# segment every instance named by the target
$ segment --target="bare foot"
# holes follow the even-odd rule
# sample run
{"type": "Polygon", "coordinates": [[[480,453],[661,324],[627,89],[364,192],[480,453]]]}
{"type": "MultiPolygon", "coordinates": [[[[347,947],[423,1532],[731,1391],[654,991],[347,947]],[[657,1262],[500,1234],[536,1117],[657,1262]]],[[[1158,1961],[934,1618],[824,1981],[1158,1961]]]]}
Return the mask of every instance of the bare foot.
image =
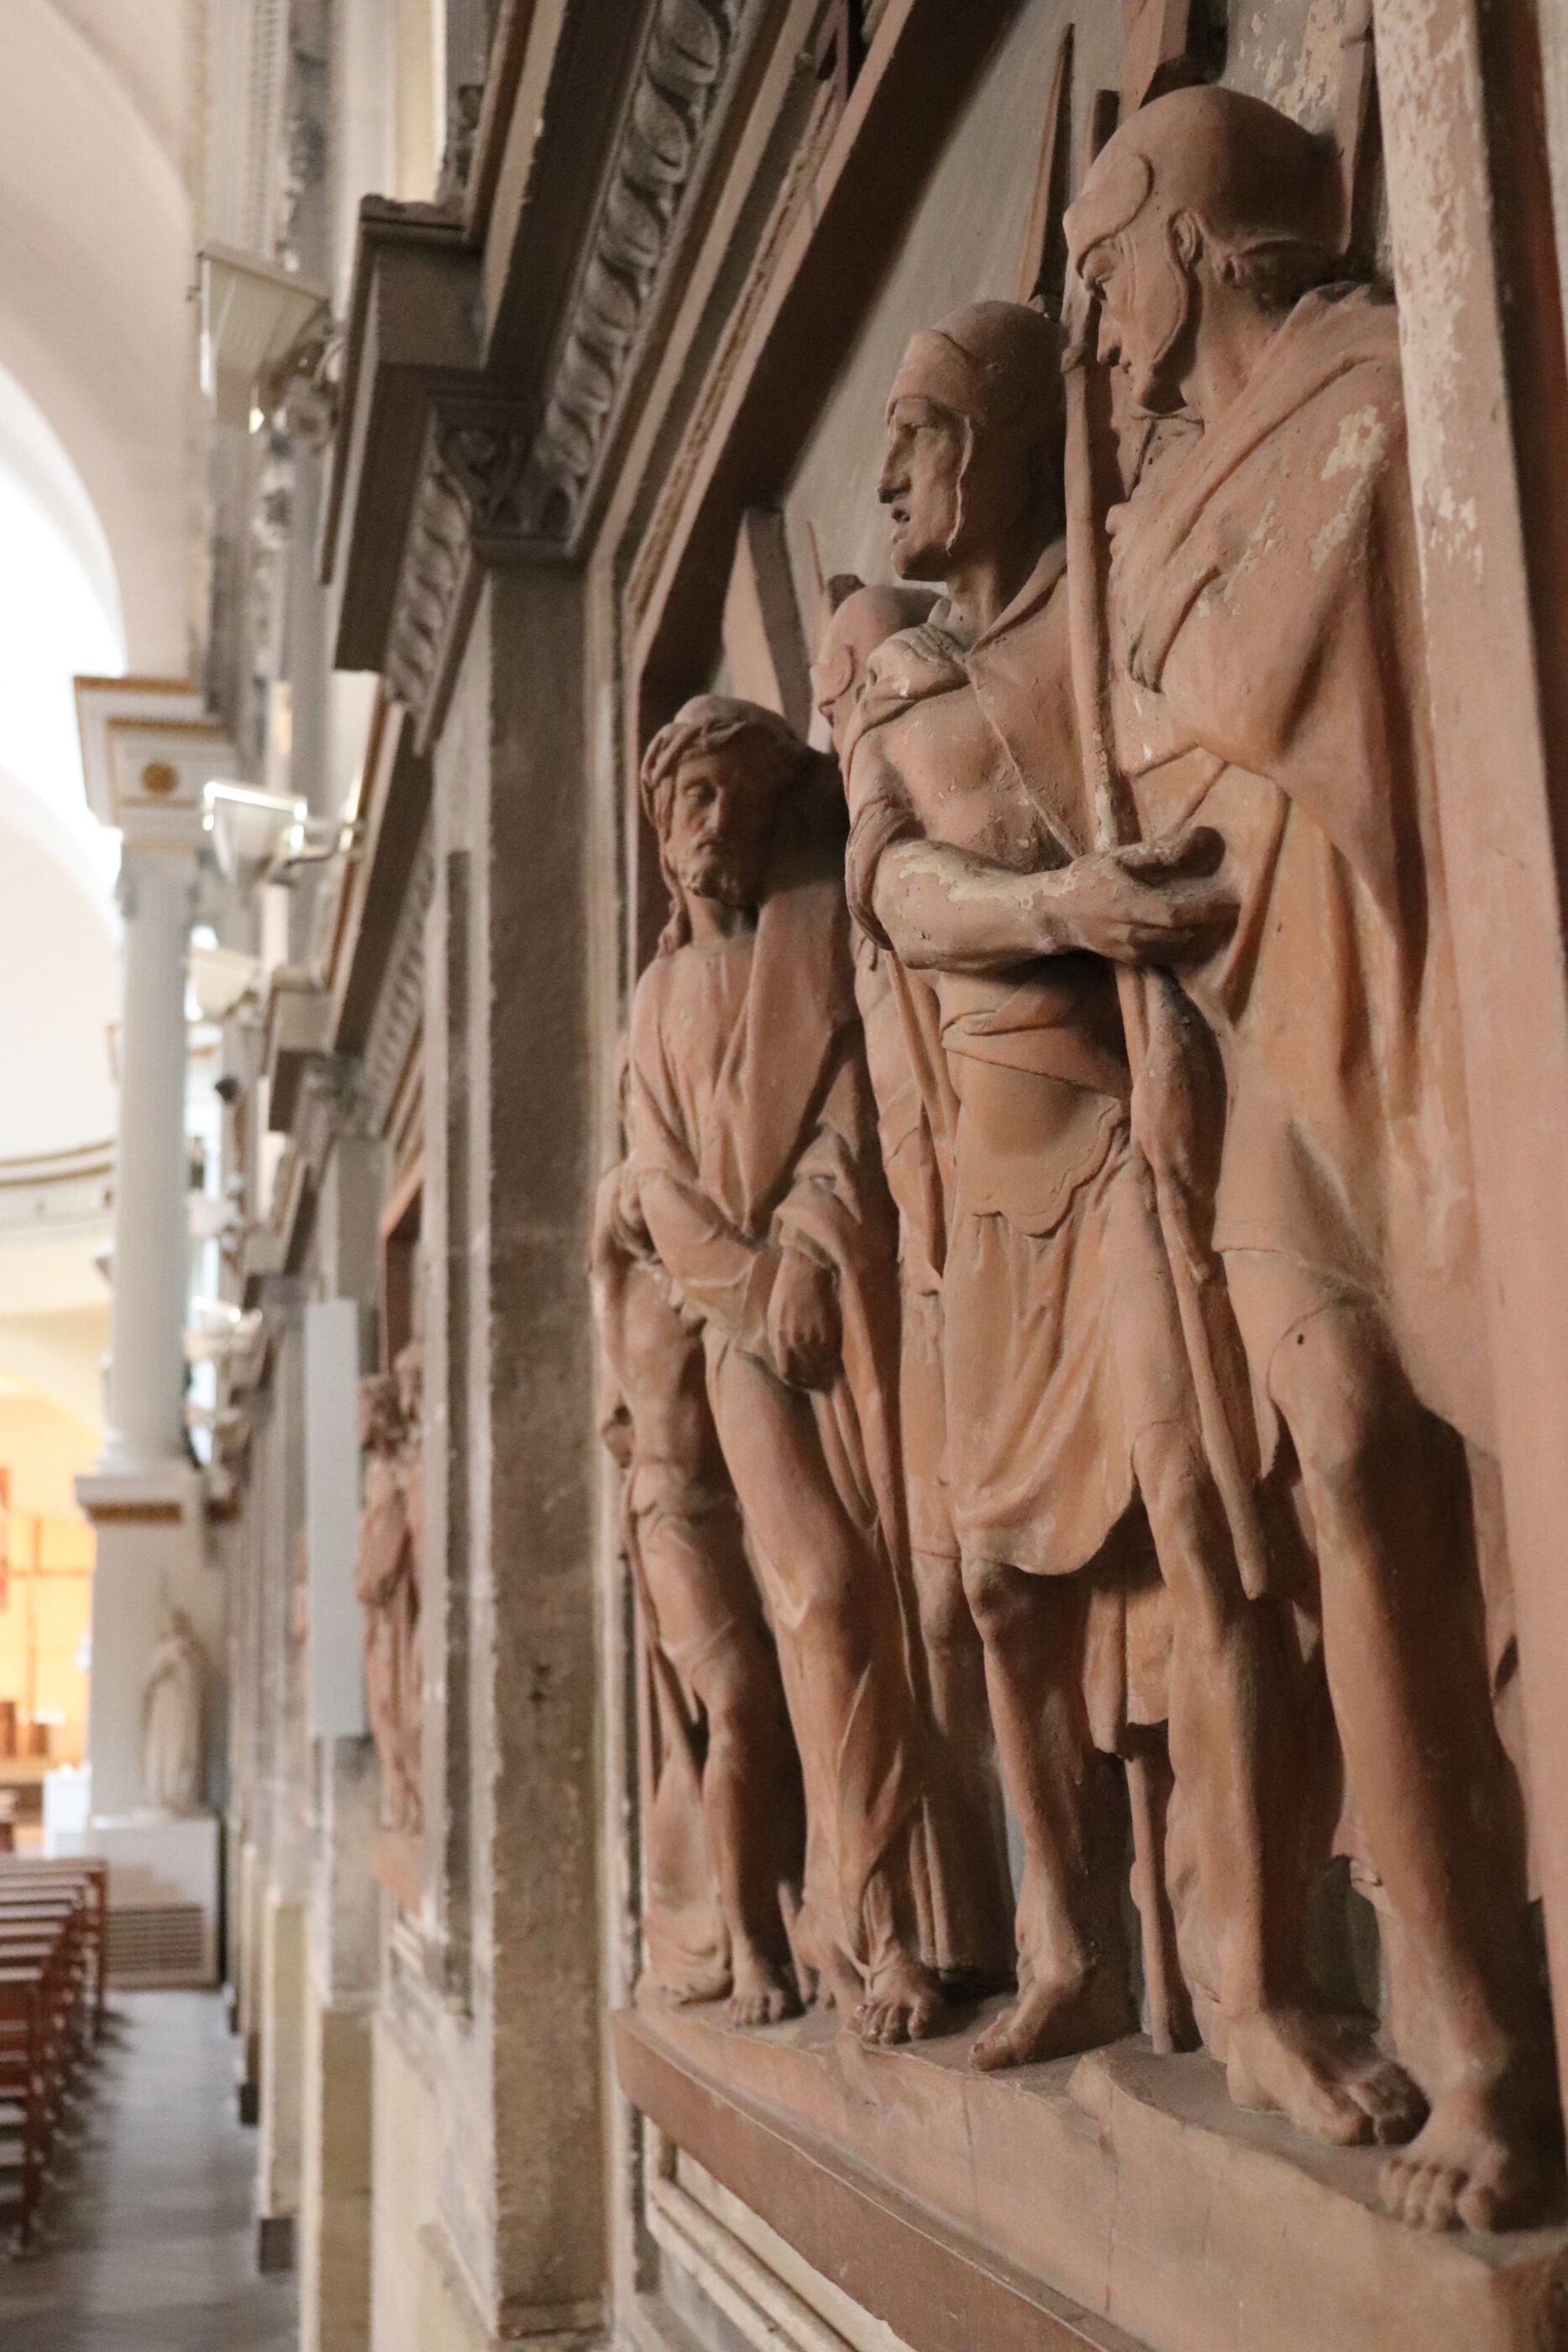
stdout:
{"type": "Polygon", "coordinates": [[[1228,2023],[1227,2072],[1231,2098],[1241,2107],[1281,2112],[1300,2130],[1333,2146],[1407,2141],[1426,2117],[1426,2101],[1407,2074],[1370,2042],[1336,2022],[1294,2007],[1281,2007],[1228,2023]]]}
{"type": "Polygon", "coordinates": [[[1020,1970],[1019,1999],[978,2035],[970,2049],[970,2063],[980,2071],[998,2071],[1084,2052],[1120,2037],[1136,2026],[1128,1990],[1116,1963],[1103,1961],[1070,1979],[1037,1977],[1020,1970]]]}
{"type": "Polygon", "coordinates": [[[1526,2094],[1521,2086],[1515,2082],[1462,2084],[1439,2095],[1424,2128],[1406,2150],[1384,2162],[1378,2187],[1385,2210],[1411,2225],[1444,2231],[1457,2227],[1489,2231],[1524,2226],[1538,2218],[1552,2171],[1543,2153],[1542,2109],[1539,2092],[1526,2094]]]}
{"type": "Polygon", "coordinates": [[[947,2014],[940,1983],[934,1973],[906,1955],[899,1954],[875,1969],[853,2014],[855,2031],[865,2043],[888,2046],[925,2038],[945,2030],[947,2014]]]}
{"type": "Polygon", "coordinates": [[[854,2017],[862,2000],[864,1990],[859,1972],[842,1949],[833,1945],[828,1948],[819,1971],[815,1998],[817,2005],[825,2010],[836,2010],[848,2019],[854,2017]]]}
{"type": "Polygon", "coordinates": [[[737,1947],[734,1954],[732,1991],[726,2011],[730,2023],[738,2028],[751,2028],[771,2025],[800,2013],[801,2003],[788,1970],[758,1951],[745,1951],[737,1947]]]}

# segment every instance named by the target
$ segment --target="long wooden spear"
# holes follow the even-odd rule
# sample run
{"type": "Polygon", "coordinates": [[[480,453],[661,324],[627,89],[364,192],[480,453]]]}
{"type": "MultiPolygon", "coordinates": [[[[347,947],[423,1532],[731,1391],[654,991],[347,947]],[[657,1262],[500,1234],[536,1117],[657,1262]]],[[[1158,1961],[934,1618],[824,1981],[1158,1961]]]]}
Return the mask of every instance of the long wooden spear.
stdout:
{"type": "MultiPolygon", "coordinates": [[[[1193,1382],[1205,1450],[1226,1516],[1244,1591],[1256,1599],[1269,1588],[1268,1547],[1257,1500],[1260,1450],[1247,1363],[1222,1271],[1178,1171],[1156,1146],[1149,1163],[1193,1382]]],[[[1097,847],[1105,850],[1126,846],[1140,838],[1135,804],[1113,761],[1109,711],[1108,562],[1096,484],[1090,393],[1098,307],[1076,271],[1070,272],[1063,309],[1067,424],[1065,491],[1070,640],[1075,707],[1097,847]]],[[[1193,1085],[1188,1010],[1171,972],[1118,968],[1118,987],[1134,1090],[1151,1062],[1176,1085],[1193,1085]]]]}

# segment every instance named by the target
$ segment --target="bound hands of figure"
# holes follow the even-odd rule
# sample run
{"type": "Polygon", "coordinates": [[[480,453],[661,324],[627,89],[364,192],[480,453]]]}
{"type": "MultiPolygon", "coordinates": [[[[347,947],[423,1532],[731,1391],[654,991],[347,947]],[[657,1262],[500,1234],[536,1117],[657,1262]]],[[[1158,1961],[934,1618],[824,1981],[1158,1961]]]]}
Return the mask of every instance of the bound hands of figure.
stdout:
{"type": "Polygon", "coordinates": [[[616,1171],[609,1218],[612,1237],[622,1251],[630,1255],[641,1255],[651,1249],[651,1242],[643,1211],[638,1177],[630,1161],[622,1163],[616,1171]]]}
{"type": "Polygon", "coordinates": [[[768,1308],[768,1333],[775,1365],[786,1383],[809,1390],[828,1388],[835,1375],[840,1360],[841,1325],[835,1277],[831,1271],[800,1251],[786,1246],[782,1251],[768,1308]]]}
{"type": "Polygon", "coordinates": [[[1071,927],[1076,945],[1123,964],[1173,966],[1203,959],[1226,940],[1236,920],[1237,902],[1231,887],[1220,873],[1225,843],[1214,829],[1196,824],[1170,836],[1084,856],[1067,870],[1071,879],[1071,927]]]}

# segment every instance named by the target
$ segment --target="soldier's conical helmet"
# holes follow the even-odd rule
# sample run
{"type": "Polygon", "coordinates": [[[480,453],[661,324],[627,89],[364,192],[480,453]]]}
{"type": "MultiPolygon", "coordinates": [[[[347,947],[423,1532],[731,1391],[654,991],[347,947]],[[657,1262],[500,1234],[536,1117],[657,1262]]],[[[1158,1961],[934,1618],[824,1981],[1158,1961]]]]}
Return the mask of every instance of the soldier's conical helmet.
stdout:
{"type": "Polygon", "coordinates": [[[1075,268],[1097,246],[1113,238],[1149,209],[1166,220],[1183,212],[1195,215],[1215,244],[1239,252],[1272,246],[1306,245],[1330,253],[1336,241],[1337,179],[1333,147],[1265,102],[1240,92],[1205,85],[1171,91],[1132,115],[1105,143],[1064,223],[1069,248],[1075,268]]]}

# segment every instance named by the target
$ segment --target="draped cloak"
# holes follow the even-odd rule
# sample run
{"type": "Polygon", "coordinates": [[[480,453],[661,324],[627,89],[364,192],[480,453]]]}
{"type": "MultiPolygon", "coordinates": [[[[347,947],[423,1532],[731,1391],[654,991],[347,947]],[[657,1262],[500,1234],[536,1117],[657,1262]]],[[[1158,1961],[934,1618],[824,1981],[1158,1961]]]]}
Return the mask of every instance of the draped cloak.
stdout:
{"type": "Polygon", "coordinates": [[[839,1501],[863,1547],[863,1581],[855,1601],[872,1629],[871,1659],[846,1722],[831,1728],[832,1754],[821,1754],[800,1636],[809,1600],[789,1561],[768,1559],[747,1506],[745,1466],[730,1462],[764,1580],[807,1784],[807,1896],[863,1969],[883,1935],[873,1882],[894,1881],[919,1955],[938,1968],[969,1963],[955,1876],[950,1889],[931,1805],[920,1725],[918,1654],[896,1455],[897,1337],[896,1221],[883,1173],[858,1013],[840,856],[802,846],[780,861],[751,935],[681,948],[656,960],[640,980],[633,1004],[628,1129],[643,1220],[682,1304],[703,1323],[712,1383],[728,1349],[770,1363],[766,1318],[777,1248],[791,1245],[834,1269],[842,1325],[841,1361],[829,1389],[809,1394],[821,1451],[839,1501]],[[830,1854],[836,1895],[825,1891],[830,1854]]]}
{"type": "MultiPolygon", "coordinates": [[[[363,1497],[354,1569],[354,1591],[362,1611],[362,1641],[368,1711],[382,1770],[386,1807],[394,1827],[416,1824],[421,1793],[411,1769],[410,1727],[418,1725],[420,1696],[413,1684],[417,1669],[418,1586],[407,1496],[400,1465],[393,1456],[377,1447],[366,1458],[363,1497]]],[[[412,1747],[417,1755],[417,1727],[412,1747]]]]}
{"type": "Polygon", "coordinates": [[[1335,288],[1307,294],[1279,330],[1246,388],[1218,421],[1159,465],[1113,515],[1110,608],[1117,755],[1148,837],[1196,818],[1220,832],[1241,913],[1224,949],[1181,977],[1220,1041],[1229,1097],[1214,1235],[1227,1268],[1260,1392],[1273,1350],[1301,1316],[1337,1297],[1375,1301],[1420,1401],[1479,1446],[1494,1444],[1478,1310],[1479,1254],[1445,873],[1438,831],[1424,639],[1395,308],[1372,289],[1335,288]]]}

